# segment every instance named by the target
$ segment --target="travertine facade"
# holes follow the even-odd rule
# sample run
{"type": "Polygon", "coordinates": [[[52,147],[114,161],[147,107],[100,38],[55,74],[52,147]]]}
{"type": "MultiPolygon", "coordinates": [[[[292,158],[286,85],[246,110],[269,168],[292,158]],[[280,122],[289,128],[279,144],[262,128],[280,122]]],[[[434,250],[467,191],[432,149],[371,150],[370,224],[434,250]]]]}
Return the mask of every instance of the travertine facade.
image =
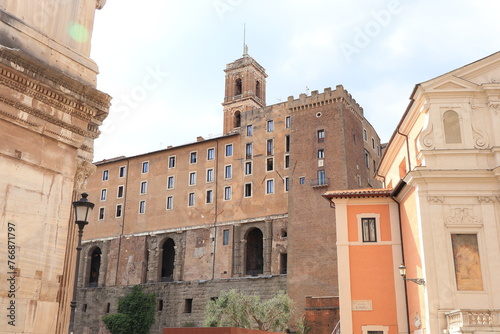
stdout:
{"type": "MultiPolygon", "coordinates": [[[[379,137],[363,116],[363,110],[342,86],[289,99],[285,102],[269,106],[265,105],[265,70],[246,53],[241,59],[227,65],[223,120],[225,135],[209,139],[200,138],[194,143],[132,157],[122,157],[96,163],[97,171],[88,181],[89,198],[96,203],[91,222],[85,231],[84,257],[81,263],[78,320],[83,333],[99,330],[99,320],[107,311],[116,312],[117,297],[126,293],[131,285],[138,284],[158,293],[158,310],[155,333],[163,327],[179,326],[187,322],[202,325],[202,310],[207,301],[222,289],[235,288],[268,296],[285,287],[296,303],[298,317],[306,313],[306,296],[329,297],[338,295],[336,270],[335,229],[330,220],[332,209],[320,196],[327,189],[367,187],[378,183],[372,177],[380,156],[379,137]],[[200,292],[204,283],[211,286],[210,293],[200,292]]],[[[338,309],[333,302],[323,309],[312,309],[328,314],[326,320],[315,319],[320,326],[314,329],[314,333],[332,333],[338,309]]]]}
{"type": "Polygon", "coordinates": [[[2,209],[0,220],[0,253],[2,260],[0,271],[0,333],[66,333],[68,329],[69,309],[75,263],[75,234],[70,202],[76,199],[85,179],[96,169],[91,163],[93,155],[93,140],[99,135],[98,128],[108,112],[110,97],[95,89],[96,65],[89,57],[91,34],[96,1],[66,2],[65,7],[53,1],[41,1],[29,4],[8,0],[0,2],[0,202],[2,209]],[[85,40],[67,34],[57,24],[75,23],[87,32],[85,40]]]}
{"type": "Polygon", "coordinates": [[[487,57],[438,77],[416,85],[410,103],[390,141],[380,165],[379,175],[392,190],[377,198],[368,192],[328,192],[326,196],[335,202],[337,230],[343,232],[339,246],[339,263],[349,263],[349,270],[339,272],[341,317],[342,331],[355,332],[378,330],[384,333],[500,333],[500,242],[500,185],[499,181],[500,141],[500,52],[487,57]],[[362,240],[362,223],[353,213],[373,218],[375,232],[382,237],[375,240],[362,240]],[[355,300],[373,300],[373,309],[359,312],[355,308],[355,300]],[[400,260],[407,267],[406,278],[414,281],[403,281],[398,271],[400,260]],[[375,277],[367,283],[360,273],[373,272],[375,277]],[[363,250],[372,250],[363,258],[371,260],[363,263],[358,255],[363,250]],[[386,257],[374,257],[375,250],[381,253],[385,249],[386,257]],[[372,288],[374,282],[379,282],[377,293],[372,288]],[[385,295],[376,294],[385,290],[385,295]]]}

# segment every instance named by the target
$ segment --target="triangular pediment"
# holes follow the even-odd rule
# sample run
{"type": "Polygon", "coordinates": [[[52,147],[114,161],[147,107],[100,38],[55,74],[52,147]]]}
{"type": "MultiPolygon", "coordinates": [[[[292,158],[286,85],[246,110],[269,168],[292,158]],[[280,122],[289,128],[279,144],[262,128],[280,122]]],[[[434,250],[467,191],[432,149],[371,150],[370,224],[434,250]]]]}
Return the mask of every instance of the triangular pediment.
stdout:
{"type": "Polygon", "coordinates": [[[467,89],[468,87],[464,85],[461,85],[451,81],[449,81],[445,83],[435,87],[432,89],[439,90],[452,90],[463,89],[467,89]]]}

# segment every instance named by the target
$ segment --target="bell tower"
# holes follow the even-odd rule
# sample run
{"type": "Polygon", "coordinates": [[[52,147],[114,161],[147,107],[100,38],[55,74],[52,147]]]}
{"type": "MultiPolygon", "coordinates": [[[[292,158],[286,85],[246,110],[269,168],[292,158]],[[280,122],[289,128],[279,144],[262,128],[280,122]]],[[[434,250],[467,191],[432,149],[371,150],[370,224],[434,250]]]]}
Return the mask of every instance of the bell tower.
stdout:
{"type": "Polygon", "coordinates": [[[243,57],[226,65],[225,90],[225,95],[223,104],[224,118],[224,133],[228,133],[233,130],[241,127],[241,114],[246,111],[266,106],[265,98],[266,88],[266,76],[265,69],[252,58],[248,54],[248,49],[245,45],[243,57]]]}

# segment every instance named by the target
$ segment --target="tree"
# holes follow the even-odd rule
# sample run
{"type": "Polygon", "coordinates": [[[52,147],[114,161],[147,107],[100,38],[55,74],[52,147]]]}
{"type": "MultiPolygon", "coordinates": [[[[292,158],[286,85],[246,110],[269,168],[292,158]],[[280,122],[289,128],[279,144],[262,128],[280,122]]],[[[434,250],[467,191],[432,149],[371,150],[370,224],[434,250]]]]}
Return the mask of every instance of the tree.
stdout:
{"type": "Polygon", "coordinates": [[[229,291],[222,291],[217,299],[210,301],[207,305],[205,312],[205,326],[210,327],[236,327],[252,329],[258,329],[264,331],[284,332],[288,327],[289,322],[293,307],[293,301],[285,292],[281,291],[275,294],[273,298],[262,301],[258,295],[249,295],[237,292],[233,289],[229,291]]]}
{"type": "Polygon", "coordinates": [[[155,320],[155,311],[156,297],[154,293],[149,294],[145,294],[140,286],[136,284],[133,288],[130,294],[119,298],[118,307],[118,313],[103,317],[103,321],[112,334],[128,334],[132,333],[137,334],[148,334],[151,327],[155,320]]]}

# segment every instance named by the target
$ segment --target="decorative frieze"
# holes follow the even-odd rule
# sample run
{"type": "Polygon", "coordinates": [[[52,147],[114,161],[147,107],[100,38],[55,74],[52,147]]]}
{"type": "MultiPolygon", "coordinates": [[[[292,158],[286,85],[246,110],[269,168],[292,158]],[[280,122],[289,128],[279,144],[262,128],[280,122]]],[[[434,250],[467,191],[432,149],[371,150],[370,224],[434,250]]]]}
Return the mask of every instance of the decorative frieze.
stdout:
{"type": "Polygon", "coordinates": [[[480,220],[477,218],[469,214],[469,209],[467,208],[455,208],[453,211],[454,216],[449,216],[446,220],[447,225],[448,224],[455,225],[461,224],[459,225],[465,225],[480,224],[480,220]]]}
{"type": "Polygon", "coordinates": [[[433,203],[437,204],[439,203],[443,203],[444,199],[443,196],[427,196],[427,198],[428,202],[432,204],[433,203]]]}
{"type": "Polygon", "coordinates": [[[478,199],[480,203],[494,203],[495,201],[495,197],[493,196],[478,196],[478,199]]]}

